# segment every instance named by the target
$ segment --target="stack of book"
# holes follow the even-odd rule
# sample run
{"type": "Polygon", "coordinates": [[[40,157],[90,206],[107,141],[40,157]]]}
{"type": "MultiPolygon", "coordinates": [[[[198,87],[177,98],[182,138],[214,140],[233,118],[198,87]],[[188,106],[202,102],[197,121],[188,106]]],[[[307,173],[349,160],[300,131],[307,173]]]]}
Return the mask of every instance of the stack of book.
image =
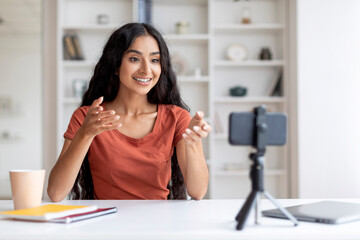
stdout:
{"type": "Polygon", "coordinates": [[[67,60],[84,60],[84,58],[80,44],[78,37],[76,34],[67,34],[63,36],[64,52],[64,59],[67,60]]]}
{"type": "Polygon", "coordinates": [[[47,204],[39,207],[17,210],[0,212],[0,216],[4,218],[32,221],[48,222],[63,223],[69,223],[83,220],[100,216],[117,212],[117,207],[103,208],[99,208],[95,205],[86,206],[70,205],[51,204],[47,204]]]}

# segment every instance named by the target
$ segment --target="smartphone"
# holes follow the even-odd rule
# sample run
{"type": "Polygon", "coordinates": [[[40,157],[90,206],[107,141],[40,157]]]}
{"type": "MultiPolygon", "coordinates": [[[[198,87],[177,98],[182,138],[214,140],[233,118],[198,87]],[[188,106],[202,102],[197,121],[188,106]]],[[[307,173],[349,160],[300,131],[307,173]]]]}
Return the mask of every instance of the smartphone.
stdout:
{"type": "MultiPolygon", "coordinates": [[[[229,119],[229,140],[230,144],[235,145],[249,145],[256,146],[256,138],[257,130],[255,125],[256,119],[256,114],[249,112],[241,112],[239,113],[231,113],[229,119]]],[[[287,116],[283,113],[265,113],[267,127],[265,132],[266,136],[266,145],[285,145],[287,138],[287,116]]]]}

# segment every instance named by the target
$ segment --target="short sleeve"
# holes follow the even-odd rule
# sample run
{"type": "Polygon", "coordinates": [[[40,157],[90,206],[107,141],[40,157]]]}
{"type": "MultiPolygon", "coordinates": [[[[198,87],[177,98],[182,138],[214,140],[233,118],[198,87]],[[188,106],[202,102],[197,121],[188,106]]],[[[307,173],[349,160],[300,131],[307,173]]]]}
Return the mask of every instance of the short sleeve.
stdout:
{"type": "Polygon", "coordinates": [[[189,112],[183,109],[180,108],[178,109],[182,109],[179,112],[179,116],[177,119],[177,120],[175,128],[175,133],[173,145],[174,146],[182,139],[182,135],[185,131],[187,127],[188,127],[191,120],[191,116],[190,116],[189,112]]]}
{"type": "Polygon", "coordinates": [[[72,140],[77,132],[81,126],[86,116],[86,115],[88,108],[89,107],[81,107],[74,111],[74,112],[71,118],[67,129],[65,133],[64,134],[64,138],[66,138],[72,140]]]}

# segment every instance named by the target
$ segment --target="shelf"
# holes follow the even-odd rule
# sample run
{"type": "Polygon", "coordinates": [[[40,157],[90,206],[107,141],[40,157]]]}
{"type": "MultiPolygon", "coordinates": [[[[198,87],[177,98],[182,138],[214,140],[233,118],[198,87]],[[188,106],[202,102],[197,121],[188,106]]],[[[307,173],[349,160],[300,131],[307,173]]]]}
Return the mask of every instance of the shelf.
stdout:
{"type": "Polygon", "coordinates": [[[7,138],[0,138],[0,144],[6,144],[21,143],[22,141],[23,140],[19,137],[11,137],[7,138]]]}
{"type": "Polygon", "coordinates": [[[191,41],[205,41],[209,40],[209,35],[207,34],[166,34],[168,35],[164,35],[165,40],[174,41],[180,41],[184,40],[191,41]]]}
{"type": "MultiPolygon", "coordinates": [[[[214,176],[222,177],[241,176],[248,177],[249,175],[249,170],[247,169],[243,169],[245,170],[218,170],[214,171],[214,176]]],[[[268,176],[279,176],[287,174],[285,170],[273,169],[266,169],[265,167],[264,173],[265,177],[268,176]]]]}
{"type": "Polygon", "coordinates": [[[0,117],[3,118],[13,118],[22,117],[25,115],[21,112],[5,112],[7,113],[3,112],[5,113],[0,113],[0,117]]]}
{"type": "Polygon", "coordinates": [[[221,97],[215,98],[215,103],[283,103],[285,102],[285,98],[283,97],[265,97],[267,96],[261,97],[232,97],[228,96],[230,97],[221,97]]]}
{"type": "Polygon", "coordinates": [[[179,5],[189,4],[205,6],[207,5],[207,0],[170,0],[172,1],[166,0],[155,0],[155,3],[160,4],[165,4],[169,5],[172,4],[172,7],[177,7],[175,6],[181,4],[179,5]]]}
{"type": "Polygon", "coordinates": [[[63,60],[62,63],[63,66],[66,67],[84,67],[88,68],[93,67],[96,65],[93,62],[81,60],[63,60]]]}
{"type": "Polygon", "coordinates": [[[228,140],[228,135],[225,133],[215,133],[214,135],[214,139],[219,140],[228,140]]]}
{"type": "Polygon", "coordinates": [[[63,98],[63,103],[66,104],[80,104],[81,102],[81,98],[68,97],[64,97],[66,98],[63,98]]]}
{"type": "Polygon", "coordinates": [[[222,66],[231,67],[235,66],[236,67],[242,67],[240,66],[247,67],[267,67],[280,66],[284,66],[284,61],[282,60],[249,60],[239,61],[221,60],[217,60],[219,61],[215,61],[214,65],[217,67],[222,66]]]}
{"type": "Polygon", "coordinates": [[[194,76],[178,76],[177,78],[179,82],[197,83],[208,83],[209,81],[209,77],[207,76],[202,76],[198,77],[194,76]]]}
{"type": "Polygon", "coordinates": [[[284,25],[282,24],[218,24],[214,26],[214,30],[217,31],[232,31],[230,32],[237,31],[279,31],[284,29],[284,25]]]}
{"type": "Polygon", "coordinates": [[[65,31],[113,31],[120,27],[119,25],[110,24],[106,25],[100,25],[94,24],[92,25],[67,25],[62,27],[62,30],[65,31]]]}

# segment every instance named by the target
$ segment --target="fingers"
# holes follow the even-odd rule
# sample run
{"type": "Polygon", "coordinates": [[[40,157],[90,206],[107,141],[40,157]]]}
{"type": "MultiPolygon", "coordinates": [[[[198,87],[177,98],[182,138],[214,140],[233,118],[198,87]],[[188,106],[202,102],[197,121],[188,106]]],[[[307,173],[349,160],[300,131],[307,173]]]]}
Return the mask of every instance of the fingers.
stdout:
{"type": "Polygon", "coordinates": [[[104,98],[103,97],[103,96],[99,97],[98,99],[94,100],[91,106],[92,107],[97,107],[102,103],[104,98]]]}
{"type": "Polygon", "coordinates": [[[208,136],[208,132],[204,131],[203,129],[198,126],[194,126],[193,129],[193,130],[196,134],[202,138],[204,138],[208,136]]]}
{"type": "Polygon", "coordinates": [[[98,113],[97,115],[98,119],[107,118],[105,117],[115,116],[115,112],[116,113],[114,110],[102,111],[102,108],[98,113]]]}
{"type": "Polygon", "coordinates": [[[91,107],[88,111],[88,113],[95,114],[96,115],[103,111],[103,107],[101,106],[97,106],[95,107],[91,107]]]}
{"type": "Polygon", "coordinates": [[[117,113],[113,110],[107,110],[109,111],[104,111],[100,112],[96,115],[97,119],[97,123],[101,129],[101,131],[110,130],[115,129],[121,127],[122,124],[120,122],[120,116],[118,115],[114,115],[117,113]]]}
{"type": "Polygon", "coordinates": [[[205,114],[201,111],[197,111],[195,115],[192,119],[188,127],[188,128],[183,135],[183,138],[189,142],[194,141],[198,141],[202,139],[200,138],[206,138],[211,130],[211,128],[209,124],[203,119],[205,114]]]}
{"type": "Polygon", "coordinates": [[[111,130],[116,129],[117,129],[122,126],[119,115],[116,115],[116,113],[114,110],[110,110],[104,111],[103,107],[101,106],[94,106],[102,99],[98,99],[94,101],[92,106],[89,110],[87,115],[88,119],[88,123],[91,130],[92,131],[94,131],[95,135],[96,135],[102,132],[111,130]]]}
{"type": "Polygon", "coordinates": [[[183,135],[183,139],[188,143],[194,143],[201,140],[201,138],[206,138],[211,130],[211,127],[205,122],[202,127],[196,126],[194,126],[192,130],[188,128],[189,129],[186,129],[184,134],[183,135]]]}
{"type": "Polygon", "coordinates": [[[204,116],[204,113],[201,111],[197,111],[194,117],[196,120],[202,120],[204,116]]]}
{"type": "Polygon", "coordinates": [[[191,143],[189,144],[197,142],[201,140],[201,137],[198,135],[193,131],[189,129],[186,129],[182,136],[186,143],[191,143]]]}
{"type": "Polygon", "coordinates": [[[120,122],[120,116],[117,115],[110,118],[108,118],[105,120],[102,119],[101,122],[100,130],[103,131],[107,131],[117,129],[121,127],[123,125],[120,122]]]}
{"type": "Polygon", "coordinates": [[[113,125],[113,123],[120,119],[120,116],[119,115],[116,115],[107,117],[99,118],[97,122],[98,122],[98,124],[103,126],[106,125],[113,125]]]}
{"type": "Polygon", "coordinates": [[[208,133],[211,132],[211,128],[212,130],[211,126],[206,123],[202,126],[202,129],[208,133]]]}
{"type": "Polygon", "coordinates": [[[94,100],[88,112],[89,113],[93,114],[97,114],[104,109],[103,108],[103,107],[99,105],[103,102],[103,97],[101,97],[99,98],[94,100]]]}

